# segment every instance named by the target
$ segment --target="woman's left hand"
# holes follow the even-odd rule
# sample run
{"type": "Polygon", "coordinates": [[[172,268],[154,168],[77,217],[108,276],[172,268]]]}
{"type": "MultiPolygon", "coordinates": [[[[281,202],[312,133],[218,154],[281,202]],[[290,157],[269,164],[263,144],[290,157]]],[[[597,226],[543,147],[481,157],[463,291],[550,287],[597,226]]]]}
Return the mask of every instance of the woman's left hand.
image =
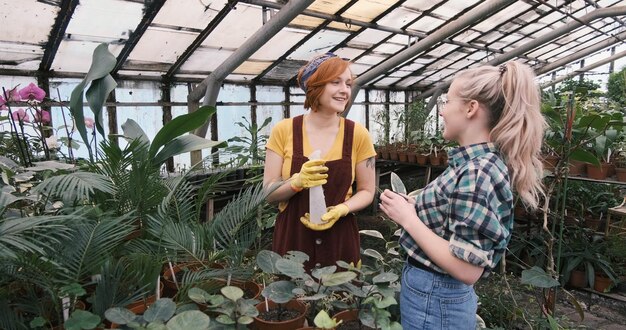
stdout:
{"type": "Polygon", "coordinates": [[[381,210],[390,218],[395,222],[404,227],[404,224],[411,219],[418,217],[415,208],[415,200],[404,195],[399,194],[386,189],[380,196],[381,203],[379,205],[381,210]]]}

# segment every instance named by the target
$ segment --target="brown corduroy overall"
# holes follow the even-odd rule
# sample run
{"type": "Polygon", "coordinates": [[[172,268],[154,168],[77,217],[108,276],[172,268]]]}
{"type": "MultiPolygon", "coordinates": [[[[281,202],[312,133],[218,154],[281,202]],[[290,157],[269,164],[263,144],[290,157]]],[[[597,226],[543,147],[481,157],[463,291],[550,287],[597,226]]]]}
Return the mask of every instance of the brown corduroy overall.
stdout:
{"type": "MultiPolygon", "coordinates": [[[[335,223],[330,229],[323,231],[314,231],[305,227],[299,220],[305,213],[309,212],[309,190],[305,189],[292,196],[285,210],[277,216],[273,237],[272,250],[282,255],[289,251],[301,251],[309,255],[309,260],[305,265],[305,269],[335,265],[338,260],[357,263],[360,258],[360,245],[358,229],[355,215],[350,213],[335,223]]],[[[351,156],[354,128],[354,122],[346,119],[344,127],[344,139],[342,149],[342,158],[324,163],[328,168],[328,182],[323,186],[326,206],[334,206],[344,202],[349,189],[352,183],[352,165],[351,156]]],[[[303,116],[293,117],[293,156],[291,166],[291,175],[299,172],[302,166],[309,159],[303,155],[303,116]]]]}

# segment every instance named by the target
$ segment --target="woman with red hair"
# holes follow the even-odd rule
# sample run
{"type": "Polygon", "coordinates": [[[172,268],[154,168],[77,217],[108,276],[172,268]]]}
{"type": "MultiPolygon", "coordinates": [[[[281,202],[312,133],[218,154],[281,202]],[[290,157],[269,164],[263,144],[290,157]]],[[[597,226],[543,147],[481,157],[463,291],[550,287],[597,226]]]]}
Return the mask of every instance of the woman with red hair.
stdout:
{"type": "Polygon", "coordinates": [[[340,116],[350,105],[353,78],[348,62],[328,52],[311,60],[298,72],[298,83],[306,95],[304,107],[311,110],[307,114],[282,120],[272,130],[267,145],[264,175],[264,186],[273,189],[267,198],[269,202],[279,203],[279,210],[274,231],[272,250],[282,255],[289,251],[301,251],[309,255],[309,261],[304,264],[306,269],[335,265],[338,260],[357,263],[360,259],[360,246],[358,229],[354,212],[363,209],[372,202],[375,188],[375,151],[366,127],[340,116]],[[309,188],[323,185],[327,212],[321,216],[321,224],[312,223],[309,218],[309,188]],[[320,150],[320,159],[310,161],[309,156],[316,150],[320,150]],[[352,191],[352,184],[356,181],[356,190],[352,191]]]}

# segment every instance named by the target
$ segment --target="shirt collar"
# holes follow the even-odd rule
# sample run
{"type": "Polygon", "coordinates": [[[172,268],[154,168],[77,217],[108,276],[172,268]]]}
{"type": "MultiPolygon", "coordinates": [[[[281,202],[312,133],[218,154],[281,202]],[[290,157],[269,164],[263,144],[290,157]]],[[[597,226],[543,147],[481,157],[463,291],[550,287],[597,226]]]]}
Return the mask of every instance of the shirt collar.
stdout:
{"type": "Polygon", "coordinates": [[[451,159],[452,166],[456,167],[461,165],[472,159],[473,159],[488,153],[498,153],[498,150],[496,146],[493,142],[487,142],[485,143],[481,143],[458,147],[453,149],[448,152],[449,159],[451,159]]]}

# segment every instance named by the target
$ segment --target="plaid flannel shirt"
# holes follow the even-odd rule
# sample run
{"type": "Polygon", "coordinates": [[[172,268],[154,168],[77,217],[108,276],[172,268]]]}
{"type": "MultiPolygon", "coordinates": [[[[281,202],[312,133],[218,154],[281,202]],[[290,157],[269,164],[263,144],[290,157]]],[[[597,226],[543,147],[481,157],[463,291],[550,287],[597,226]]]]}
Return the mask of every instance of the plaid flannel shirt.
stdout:
{"type": "MultiPolygon", "coordinates": [[[[449,152],[449,166],[437,179],[428,184],[416,200],[416,208],[419,219],[438,235],[449,241],[449,250],[455,256],[472,264],[486,268],[482,277],[486,277],[499,261],[503,254],[509,241],[513,225],[513,197],[507,168],[493,143],[482,143],[457,148],[449,152]]],[[[442,273],[446,272],[430,261],[428,257],[418,246],[411,236],[404,231],[398,241],[408,251],[408,256],[430,268],[442,273]]]]}

